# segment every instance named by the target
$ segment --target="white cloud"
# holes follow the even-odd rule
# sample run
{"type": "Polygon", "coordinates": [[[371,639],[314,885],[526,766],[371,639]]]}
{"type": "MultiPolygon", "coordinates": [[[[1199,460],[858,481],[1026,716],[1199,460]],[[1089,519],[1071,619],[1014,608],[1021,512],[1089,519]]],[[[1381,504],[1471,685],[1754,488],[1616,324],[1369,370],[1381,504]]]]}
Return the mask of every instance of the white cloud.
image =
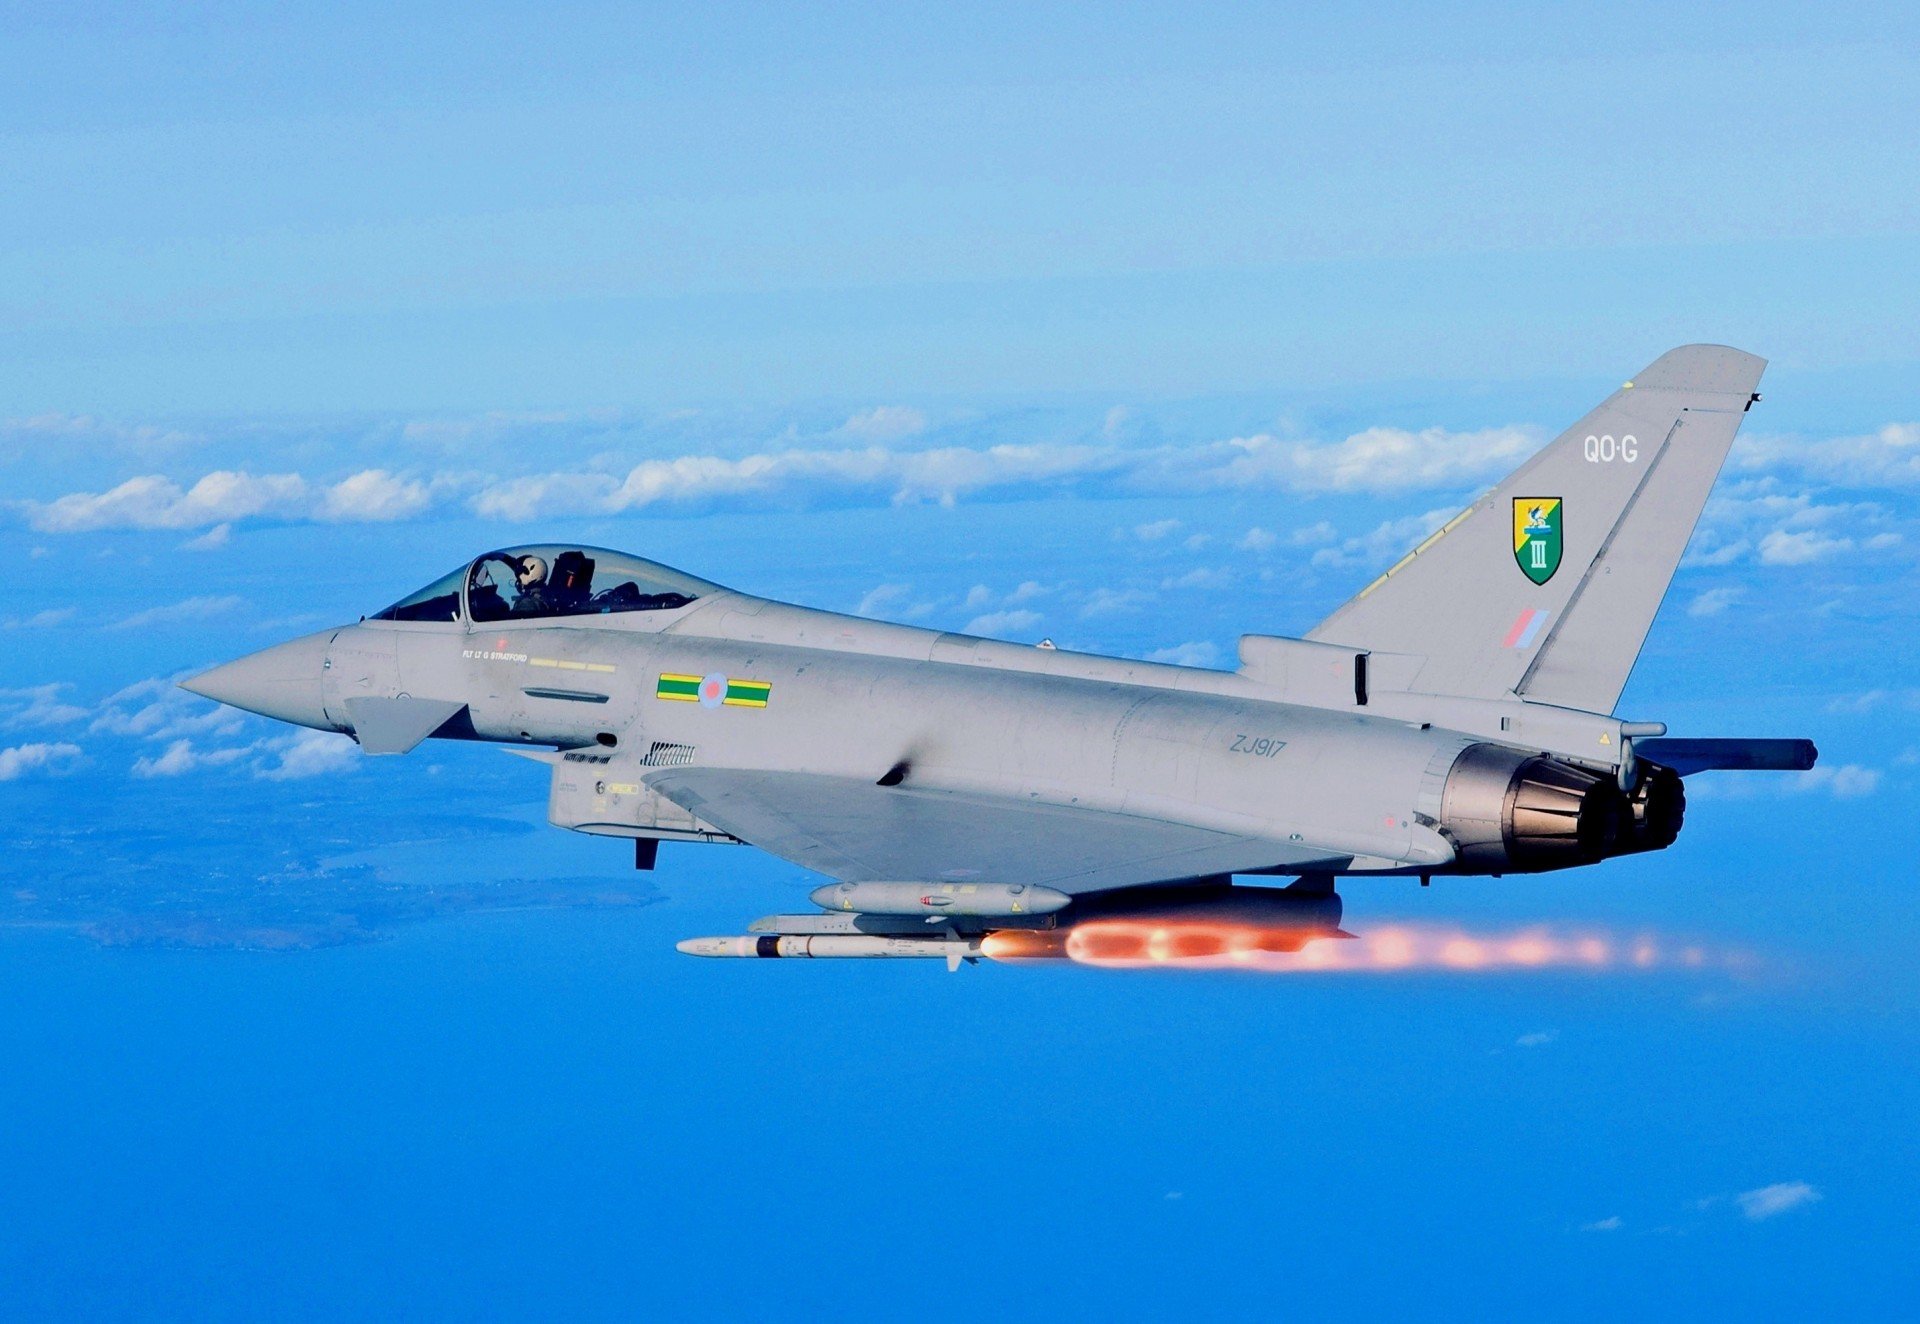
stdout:
{"type": "MultiPolygon", "coordinates": [[[[62,695],[70,687],[59,683],[15,690],[0,690],[0,727],[57,726],[86,722],[89,734],[115,736],[164,746],[160,753],[139,754],[131,768],[135,776],[167,777],[255,758],[255,770],[263,775],[277,774],[285,752],[302,737],[288,736],[245,744],[208,744],[243,737],[253,718],[178,689],[173,678],[153,677],[123,688],[91,708],[67,702],[62,695]]],[[[78,755],[77,745],[26,745],[15,759],[65,757],[64,750],[78,755]]],[[[296,751],[295,766],[314,760],[312,751],[296,751]]]]}
{"type": "Polygon", "coordinates": [[[186,490],[161,475],[137,476],[103,493],[73,493],[48,503],[23,502],[31,526],[41,531],[69,533],[114,528],[151,529],[189,529],[270,513],[296,514],[308,491],[304,479],[296,474],[254,476],[244,472],[214,471],[186,490]]]}
{"type": "Polygon", "coordinates": [[[1610,1232],[1619,1230],[1624,1226],[1621,1216],[1615,1215],[1582,1225],[1580,1230],[1588,1232],[1610,1232]]]}
{"type": "MultiPolygon", "coordinates": [[[[798,431],[755,453],[653,453],[635,462],[637,424],[611,416],[527,415],[407,423],[398,439],[464,447],[485,440],[495,452],[530,456],[569,455],[572,468],[475,474],[408,475],[380,468],[339,476],[216,470],[190,484],[157,472],[137,476],[106,490],[10,503],[33,527],[53,533],[107,529],[215,529],[247,520],[388,521],[416,518],[461,499],[483,517],[512,520],[616,514],[666,503],[953,501],[976,494],[1083,491],[1129,494],[1198,493],[1222,490],[1388,495],[1413,491],[1458,492],[1495,480],[1536,451],[1544,434],[1528,426],[1461,431],[1375,427],[1331,439],[1258,434],[1222,440],[1158,442],[1117,412],[1084,443],[1060,441],[924,447],[928,418],[907,405],[881,405],[855,413],[812,445],[797,445],[798,431]],[[545,427],[539,446],[507,447],[496,444],[525,427],[545,427]]],[[[1847,541],[1881,550],[1898,545],[1899,534],[1886,528],[1860,528],[1887,515],[1871,507],[1826,507],[1859,519],[1833,526],[1809,498],[1778,490],[1779,473],[1850,486],[1920,487],[1920,424],[1902,423],[1865,436],[1809,444],[1795,439],[1744,439],[1731,471],[1750,491],[1716,496],[1694,563],[1731,561],[1757,548],[1767,564],[1796,564],[1844,551],[1847,541]]],[[[1242,550],[1335,544],[1336,533],[1324,521],[1291,537],[1259,528],[1241,536],[1242,550]]],[[[96,426],[91,420],[53,419],[3,425],[51,436],[96,426]]],[[[1157,519],[1140,527],[1167,538],[1175,526],[1157,519]]]]}
{"type": "Polygon", "coordinates": [[[88,729],[91,733],[129,736],[156,741],[211,735],[230,737],[244,729],[245,720],[239,712],[179,689],[172,678],[153,677],[128,686],[103,700],[88,729]]]}
{"type": "Polygon", "coordinates": [[[1691,566],[1722,566],[1732,563],[1752,550],[1752,543],[1743,537],[1723,543],[1708,530],[1701,535],[1699,551],[1691,551],[1684,557],[1684,564],[1691,566]]]}
{"type": "Polygon", "coordinates": [[[633,468],[607,499],[611,510],[642,508],[664,501],[692,501],[710,497],[771,492],[789,480],[806,478],[840,484],[868,485],[887,482],[892,466],[889,452],[877,448],[864,451],[818,452],[799,451],[753,455],[735,461],[717,456],[685,456],[670,460],[647,461],[633,468]]]}
{"type": "Polygon", "coordinates": [[[995,637],[1027,631],[1044,619],[1041,614],[1030,610],[1015,609],[995,612],[976,617],[963,628],[965,634],[995,637]]]}
{"type": "Polygon", "coordinates": [[[840,430],[844,433],[861,440],[882,442],[911,436],[923,431],[926,425],[926,417],[918,410],[903,406],[877,406],[849,418],[840,430]]]}
{"type": "Polygon", "coordinates": [[[129,630],[211,619],[227,614],[244,606],[246,600],[234,595],[192,597],[175,603],[149,608],[112,624],[106,628],[117,630],[129,630]]]}
{"type": "Polygon", "coordinates": [[[377,469],[358,472],[330,485],[318,485],[295,473],[255,475],[242,471],[214,471],[186,490],[162,474],[134,477],[103,493],[77,492],[46,502],[16,502],[33,528],[47,532],[72,533],[111,529],[166,530],[209,529],[187,546],[202,550],[223,545],[234,522],[252,518],[338,522],[385,522],[417,516],[432,507],[434,494],[426,484],[377,469]]]}
{"type": "Polygon", "coordinates": [[[362,756],[358,745],[347,736],[332,732],[304,730],[289,736],[279,737],[262,742],[261,748],[276,759],[274,763],[259,768],[257,775],[267,780],[288,780],[335,774],[356,768],[362,756]]]}
{"type": "Polygon", "coordinates": [[[290,780],[337,773],[354,768],[361,757],[358,746],[349,737],[331,732],[303,730],[291,734],[272,736],[243,745],[202,748],[186,737],[172,739],[161,754],[138,756],[130,771],[138,778],[174,777],[247,762],[255,777],[265,780],[290,780]]]}
{"type": "Polygon", "coordinates": [[[1688,779],[1687,792],[1689,800],[1739,800],[1780,796],[1829,795],[1836,799],[1857,799],[1876,794],[1884,774],[1878,769],[1857,764],[1822,765],[1807,771],[1783,773],[1773,776],[1744,773],[1707,772],[1688,779]]]}
{"type": "Polygon", "coordinates": [[[69,743],[31,743],[0,749],[0,781],[11,781],[39,770],[58,771],[60,766],[80,757],[83,752],[79,746],[69,743]]]}
{"type": "Polygon", "coordinates": [[[1235,544],[1241,550],[1257,552],[1266,552],[1276,546],[1279,540],[1275,534],[1258,527],[1252,527],[1235,544]]]}
{"type": "MultiPolygon", "coordinates": [[[[1002,595],[985,584],[974,584],[959,605],[960,609],[974,614],[974,618],[965,628],[965,633],[993,635],[1022,632],[1043,619],[1041,613],[1028,609],[1023,606],[1053,591],[1036,581],[1023,581],[1012,592],[1002,595]]],[[[914,614],[923,615],[930,613],[933,604],[923,604],[914,614]]]]}
{"type": "Polygon", "coordinates": [[[1774,1184],[1740,1193],[1735,1198],[1744,1216],[1751,1221],[1761,1221],[1818,1201],[1823,1197],[1818,1190],[1803,1180],[1774,1184]]]}
{"type": "Polygon", "coordinates": [[[1173,517],[1136,525],[1133,531],[1136,537],[1143,541],[1155,541],[1165,538],[1179,529],[1183,522],[1173,517]]]}
{"type": "Polygon", "coordinates": [[[910,593],[910,584],[883,583],[867,593],[855,607],[854,614],[861,616],[872,616],[885,613],[910,593]]]}
{"type": "Polygon", "coordinates": [[[183,545],[185,549],[202,551],[219,549],[227,545],[230,539],[232,528],[231,523],[220,523],[198,536],[189,540],[183,545]]]}
{"type": "Polygon", "coordinates": [[[1814,528],[1789,532],[1783,529],[1776,529],[1763,536],[1759,544],[1760,562],[1766,565],[1796,565],[1812,563],[1851,549],[1854,545],[1852,539],[1828,537],[1814,528]]]}
{"type": "Polygon", "coordinates": [[[1731,459],[1736,470],[1793,470],[1841,487],[1920,487],[1920,423],[1892,423],[1872,433],[1810,442],[1801,438],[1754,436],[1741,438],[1731,459]]]}
{"type": "Polygon", "coordinates": [[[1420,541],[1440,527],[1457,512],[1450,509],[1439,509],[1383,523],[1362,537],[1346,539],[1337,546],[1323,548],[1312,555],[1311,564],[1317,567],[1340,567],[1351,566],[1384,567],[1410,550],[1420,541]]]}
{"type": "Polygon", "coordinates": [[[1543,437],[1536,429],[1514,427],[1459,433],[1433,427],[1416,432],[1376,426],[1333,443],[1280,439],[1265,434],[1228,443],[1244,452],[1210,474],[1216,484],[1236,487],[1273,486],[1292,491],[1382,494],[1468,485],[1500,477],[1540,447],[1543,437]]]}
{"type": "Polygon", "coordinates": [[[1531,1048],[1545,1046],[1554,1042],[1558,1037],[1558,1031],[1554,1030],[1527,1032],[1516,1039],[1516,1045],[1525,1048],[1531,1048]]]}
{"type": "MultiPolygon", "coordinates": [[[[1056,492],[1094,483],[1128,492],[1206,491],[1227,488],[1382,493],[1473,483],[1507,469],[1537,445],[1537,435],[1523,428],[1464,433],[1373,428],[1335,441],[1254,437],[1199,444],[1158,445],[1036,443],[910,449],[897,444],[924,431],[926,420],[917,410],[884,405],[852,416],[835,435],[869,444],[821,448],[796,447],[737,456],[698,453],[642,460],[620,475],[606,455],[575,469],[480,477],[446,474],[421,479],[372,468],[332,481],[291,473],[257,475],[232,469],[208,473],[187,489],[163,474],[142,474],[108,490],[13,503],[35,529],[66,533],[105,529],[213,529],[245,520],[388,521],[417,517],[470,490],[472,510],[485,517],[512,520],[619,513],[657,505],[738,499],[952,501],[976,493],[1010,490],[1056,492]]],[[[505,424],[418,422],[403,428],[403,438],[458,444],[470,436],[496,434],[505,424]]],[[[1143,527],[1171,531],[1177,523],[1155,521],[1143,527]]]]}
{"type": "Polygon", "coordinates": [[[44,444],[50,439],[66,445],[82,442],[98,442],[133,450],[158,450],[196,444],[205,439],[195,434],[170,427],[150,425],[130,425],[85,415],[46,413],[34,416],[0,420],[0,439],[20,438],[24,444],[44,444]]]}
{"type": "Polygon", "coordinates": [[[1789,785],[1792,791],[1803,793],[1825,791],[1837,798],[1858,798],[1873,794],[1877,789],[1881,775],[1878,770],[1855,764],[1823,765],[1795,775],[1789,785]]]}
{"type": "Polygon", "coordinates": [[[586,413],[523,411],[491,411],[474,417],[450,419],[424,419],[408,421],[399,431],[402,441],[452,449],[504,436],[516,428],[551,426],[590,420],[607,421],[611,416],[586,413]]]}
{"type": "Polygon", "coordinates": [[[132,775],[142,778],[179,776],[206,767],[222,766],[243,759],[253,751],[253,746],[229,747],[197,751],[189,739],[181,738],[171,742],[162,754],[156,757],[139,756],[132,767],[132,775]]]}
{"type": "Polygon", "coordinates": [[[1136,610],[1146,602],[1151,600],[1151,595],[1135,590],[1116,590],[1101,588],[1090,594],[1081,606],[1079,614],[1082,619],[1091,619],[1099,616],[1136,610]]]}
{"type": "Polygon", "coordinates": [[[370,469],[355,474],[325,489],[316,513],[319,519],[330,522],[391,522],[419,515],[428,509],[432,499],[427,486],[417,481],[400,478],[383,469],[370,469]]]}
{"type": "Polygon", "coordinates": [[[1685,560],[1688,566],[1728,565],[1753,553],[1763,566],[1798,566],[1824,561],[1863,546],[1882,554],[1903,543],[1902,534],[1886,527],[1892,513],[1880,503],[1819,501],[1806,490],[1788,490],[1777,477],[1737,480],[1717,490],[1704,511],[1700,533],[1685,560]]]}
{"type": "Polygon", "coordinates": [[[896,504],[932,499],[947,505],[969,493],[1013,487],[1033,487],[1084,476],[1120,473],[1132,463],[1123,452],[1082,446],[1002,445],[979,450],[957,447],[919,451],[893,451],[877,446],[860,449],[778,451],[732,458],[704,454],[643,461],[619,481],[602,474],[573,472],[526,476],[489,485],[474,498],[473,509],[483,516],[520,520],[551,516],[622,512],[668,502],[701,502],[733,497],[787,500],[884,494],[896,504]]]}
{"type": "Polygon", "coordinates": [[[1215,589],[1229,586],[1233,581],[1233,574],[1222,568],[1198,567],[1177,577],[1170,577],[1162,582],[1161,587],[1168,590],[1199,589],[1215,589]]]}
{"type": "Polygon", "coordinates": [[[90,709],[68,703],[60,696],[68,686],[62,682],[17,689],[0,689],[0,727],[40,727],[66,725],[85,719],[91,715],[90,709]]]}
{"type": "Polygon", "coordinates": [[[67,607],[66,608],[46,609],[24,618],[8,618],[0,627],[8,630],[52,628],[67,623],[77,615],[77,608],[67,607]]]}
{"type": "Polygon", "coordinates": [[[474,497],[471,504],[475,513],[483,517],[519,522],[547,516],[610,512],[619,486],[618,480],[605,474],[589,473],[552,473],[510,479],[489,485],[474,497]]]}
{"type": "Polygon", "coordinates": [[[1294,530],[1287,538],[1289,545],[1297,547],[1316,546],[1337,541],[1339,537],[1337,529],[1328,521],[1322,520],[1310,526],[1294,530]]]}
{"type": "Polygon", "coordinates": [[[183,774],[196,766],[197,762],[190,740],[183,738],[171,743],[162,755],[155,757],[142,756],[137,758],[132,768],[133,775],[142,778],[175,776],[183,774]]]}
{"type": "Polygon", "coordinates": [[[1719,615],[1745,597],[1746,588],[1738,586],[1729,586],[1707,590],[1697,595],[1687,608],[1688,616],[1698,618],[1719,615]]]}
{"type": "Polygon", "coordinates": [[[1187,667],[1212,667],[1218,658],[1218,649],[1210,640],[1184,643],[1150,652],[1147,656],[1148,661],[1187,667]]]}

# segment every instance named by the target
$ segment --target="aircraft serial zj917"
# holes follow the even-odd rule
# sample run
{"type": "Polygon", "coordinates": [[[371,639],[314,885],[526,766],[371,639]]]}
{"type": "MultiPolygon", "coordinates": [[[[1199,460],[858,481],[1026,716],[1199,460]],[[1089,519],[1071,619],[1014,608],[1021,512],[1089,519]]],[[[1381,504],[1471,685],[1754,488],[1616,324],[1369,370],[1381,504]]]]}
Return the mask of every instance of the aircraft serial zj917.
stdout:
{"type": "Polygon", "coordinates": [[[1662,722],[1621,720],[1615,706],[1766,364],[1733,348],[1695,344],[1666,353],[1302,638],[1244,635],[1234,673],[1102,657],[877,622],[756,598],[623,553],[578,546],[522,546],[488,553],[368,619],[256,652],[183,682],[200,695],[288,722],[352,735],[368,754],[404,754],[429,737],[504,742],[551,766],[549,819],[560,828],[635,840],[636,865],[652,868],[659,841],[750,844],[831,879],[812,894],[818,913],[766,917],[744,936],[688,939],[680,949],[704,956],[1014,958],[1286,952],[1339,931],[1338,876],[1536,873],[1669,847],[1682,829],[1684,776],[1705,769],[1810,769],[1816,753],[1808,740],[1670,739],[1662,722]]]}

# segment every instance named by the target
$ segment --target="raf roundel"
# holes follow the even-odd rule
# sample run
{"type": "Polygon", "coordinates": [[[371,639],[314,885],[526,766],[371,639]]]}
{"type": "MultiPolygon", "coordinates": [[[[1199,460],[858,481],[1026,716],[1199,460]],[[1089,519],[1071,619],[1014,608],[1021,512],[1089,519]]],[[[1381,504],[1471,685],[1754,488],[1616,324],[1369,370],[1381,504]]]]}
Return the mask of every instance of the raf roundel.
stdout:
{"type": "Polygon", "coordinates": [[[727,707],[767,708],[772,684],[768,681],[734,678],[719,672],[703,676],[678,673],[661,673],[655,693],[658,699],[698,703],[708,708],[727,707]]]}

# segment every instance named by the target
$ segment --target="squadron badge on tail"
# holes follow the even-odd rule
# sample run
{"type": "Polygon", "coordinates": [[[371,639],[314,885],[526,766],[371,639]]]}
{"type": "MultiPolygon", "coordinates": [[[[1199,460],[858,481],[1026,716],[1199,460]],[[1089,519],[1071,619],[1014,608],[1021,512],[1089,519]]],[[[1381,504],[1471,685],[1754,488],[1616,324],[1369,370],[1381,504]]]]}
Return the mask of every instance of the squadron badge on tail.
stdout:
{"type": "Polygon", "coordinates": [[[1536,585],[1545,585],[1561,565],[1563,547],[1562,528],[1562,502],[1560,498],[1517,497],[1513,499],[1514,555],[1520,569],[1536,585]]]}

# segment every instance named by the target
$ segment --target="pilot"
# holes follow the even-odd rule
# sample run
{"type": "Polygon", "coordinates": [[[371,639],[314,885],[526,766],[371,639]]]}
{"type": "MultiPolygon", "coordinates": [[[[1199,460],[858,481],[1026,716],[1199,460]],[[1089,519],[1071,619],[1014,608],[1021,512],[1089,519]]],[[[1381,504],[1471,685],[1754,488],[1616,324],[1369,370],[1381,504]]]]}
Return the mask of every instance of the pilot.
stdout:
{"type": "Polygon", "coordinates": [[[514,615],[535,615],[546,613],[548,565],[541,557],[528,555],[519,557],[515,566],[517,595],[513,608],[514,615]]]}

